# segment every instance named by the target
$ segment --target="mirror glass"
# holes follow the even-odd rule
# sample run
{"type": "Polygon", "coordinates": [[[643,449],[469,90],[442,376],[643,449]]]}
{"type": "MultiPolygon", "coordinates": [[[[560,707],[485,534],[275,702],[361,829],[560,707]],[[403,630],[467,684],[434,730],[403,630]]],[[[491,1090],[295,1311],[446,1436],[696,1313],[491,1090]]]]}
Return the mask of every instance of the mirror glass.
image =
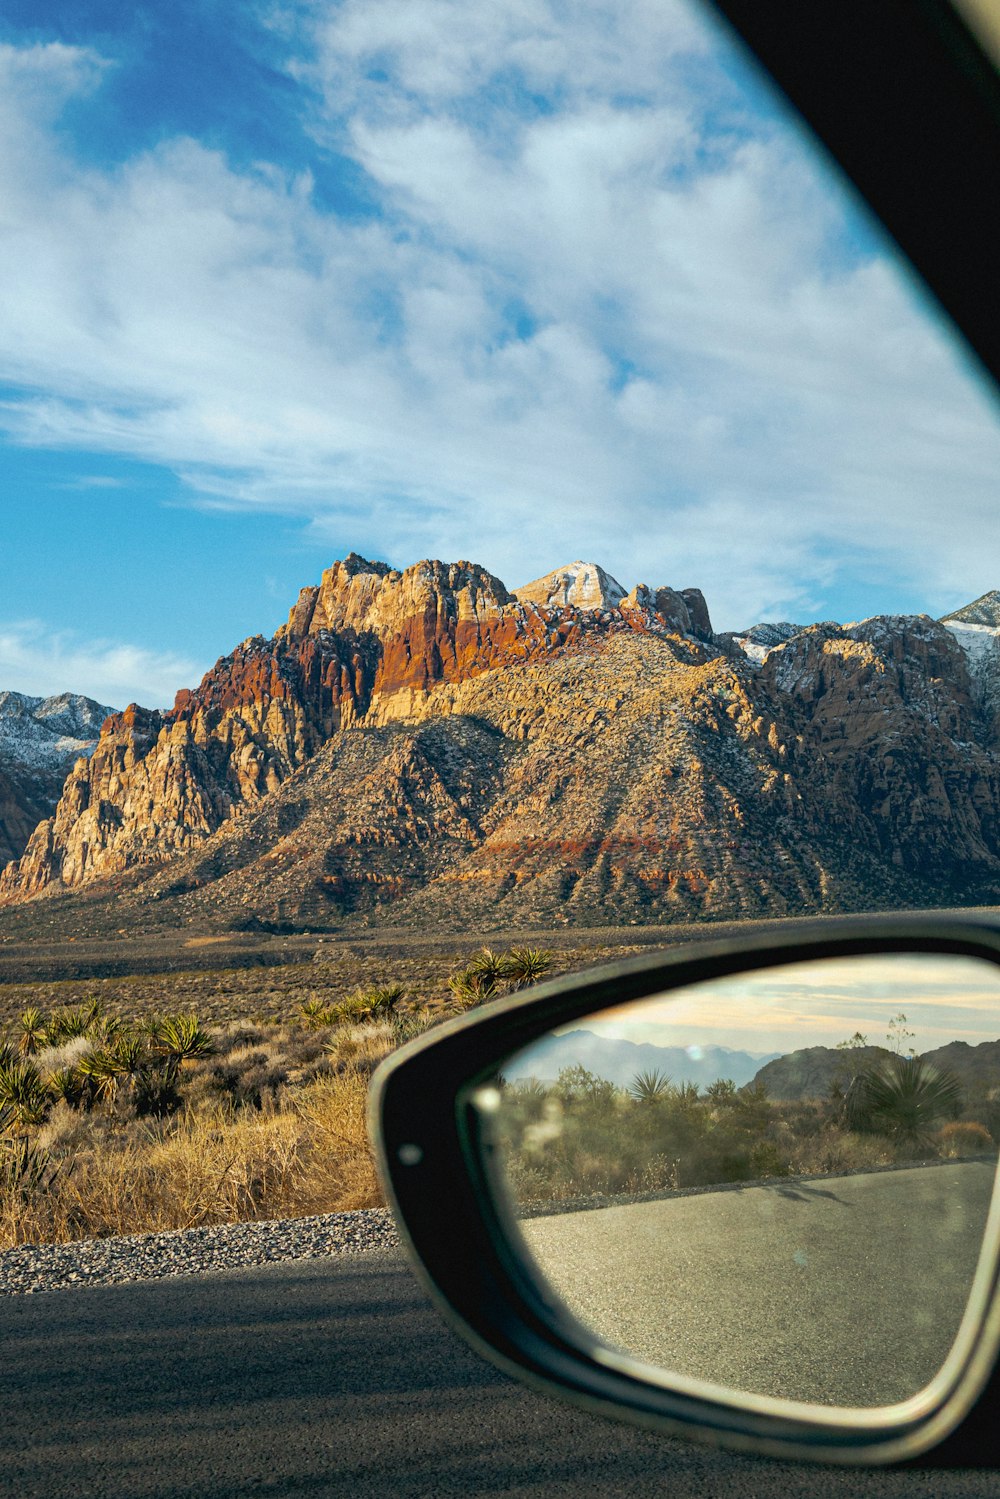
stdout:
{"type": "Polygon", "coordinates": [[[495,1084],[478,1088],[474,1101],[522,1251],[559,1300],[599,1341],[657,1368],[739,1391],[840,1407],[880,1407],[913,1397],[939,1373],[958,1334],[983,1244],[1000,1140],[1000,970],[983,960],[949,955],[908,954],[845,958],[787,965],[713,981],[603,1011],[563,1027],[506,1060],[495,1084]]]}

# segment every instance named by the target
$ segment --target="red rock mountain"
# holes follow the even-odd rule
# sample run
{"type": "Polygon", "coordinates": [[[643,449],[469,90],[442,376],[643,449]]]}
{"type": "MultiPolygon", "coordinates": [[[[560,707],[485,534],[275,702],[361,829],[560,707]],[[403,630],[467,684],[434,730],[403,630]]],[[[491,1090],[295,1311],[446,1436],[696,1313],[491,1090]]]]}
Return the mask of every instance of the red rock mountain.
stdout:
{"type": "Polygon", "coordinates": [[[193,921],[223,930],[261,922],[318,927],[346,919],[471,926],[523,920],[597,922],[796,912],[883,904],[996,899],[1000,886],[1000,777],[995,724],[953,630],[924,616],[873,619],[854,626],[757,627],[741,636],[716,637],[698,590],[623,589],[593,564],[574,564],[513,593],[478,565],[423,562],[400,573],[351,554],[303,592],[275,638],[246,640],[164,713],[132,707],[107,719],[94,755],[73,766],[55,814],[38,824],[23,855],[0,875],[0,899],[9,904],[69,891],[107,892],[128,922],[193,921]]]}

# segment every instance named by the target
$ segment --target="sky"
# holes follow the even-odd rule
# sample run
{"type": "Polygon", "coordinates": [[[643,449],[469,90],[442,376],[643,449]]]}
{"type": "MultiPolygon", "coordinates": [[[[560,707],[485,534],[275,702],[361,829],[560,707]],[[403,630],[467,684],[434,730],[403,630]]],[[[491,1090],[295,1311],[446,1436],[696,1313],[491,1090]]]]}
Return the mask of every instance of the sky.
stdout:
{"type": "Polygon", "coordinates": [[[622,583],[702,587],[716,628],[917,611],[941,614],[1000,584],[1000,540],[993,522],[1000,448],[996,401],[877,230],[714,23],[678,0],[273,0],[5,0],[0,30],[0,687],[35,693],[81,690],[108,704],[164,705],[247,635],[274,632],[302,588],[351,549],[402,568],[426,556],[480,562],[512,588],[576,558],[600,563],[622,583]]]}
{"type": "Polygon", "coordinates": [[[783,1053],[812,1046],[834,1047],[860,1034],[869,1044],[918,1055],[957,1040],[972,1046],[996,1040],[1000,974],[994,964],[981,959],[949,954],[885,954],[793,964],[679,989],[668,996],[635,1002],[567,1026],[640,1043],[695,1048],[718,1045],[758,1054],[783,1053]]]}

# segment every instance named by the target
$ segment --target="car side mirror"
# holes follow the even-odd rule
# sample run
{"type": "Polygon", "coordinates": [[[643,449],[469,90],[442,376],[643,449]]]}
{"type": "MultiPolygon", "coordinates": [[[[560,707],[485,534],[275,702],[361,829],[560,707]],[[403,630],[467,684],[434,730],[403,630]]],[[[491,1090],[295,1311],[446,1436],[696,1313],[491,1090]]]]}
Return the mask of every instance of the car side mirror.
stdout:
{"type": "Polygon", "coordinates": [[[775,1456],[846,1462],[994,1463],[981,1408],[1000,1344],[1000,1205],[994,1188],[1000,1127],[1000,936],[969,922],[865,918],[793,925],[789,936],[693,945],[551,982],[434,1029],[385,1061],[373,1081],[371,1122],[383,1183],[421,1278],[452,1325],[493,1361],[551,1394],[670,1433],[775,1456]]]}

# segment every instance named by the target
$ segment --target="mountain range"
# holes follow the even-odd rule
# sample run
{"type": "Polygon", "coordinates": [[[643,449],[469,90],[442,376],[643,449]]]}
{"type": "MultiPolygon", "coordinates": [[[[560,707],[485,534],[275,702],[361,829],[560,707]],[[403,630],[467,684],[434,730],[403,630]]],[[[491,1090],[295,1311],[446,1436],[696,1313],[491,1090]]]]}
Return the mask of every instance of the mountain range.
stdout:
{"type": "Polygon", "coordinates": [[[20,856],[35,826],[55,810],[66,776],[76,760],[92,752],[110,708],[82,695],[69,693],[42,698],[11,691],[0,691],[0,864],[20,856]]]}
{"type": "MultiPolygon", "coordinates": [[[[0,875],[0,903],[85,904],[88,922],[115,930],[195,923],[210,930],[323,928],[353,922],[471,929],[529,923],[599,924],[789,914],[903,904],[982,903],[1000,900],[1000,594],[990,593],[950,617],[882,616],[851,624],[760,623],[743,632],[716,634],[699,590],[621,586],[595,563],[573,563],[513,591],[475,563],[424,561],[402,571],[350,554],[302,592],[275,636],[245,639],[166,711],[134,706],[107,715],[95,743],[81,737],[57,804],[31,804],[7,837],[13,858],[0,875]]],[[[0,739],[0,771],[12,764],[0,739]]]]}

